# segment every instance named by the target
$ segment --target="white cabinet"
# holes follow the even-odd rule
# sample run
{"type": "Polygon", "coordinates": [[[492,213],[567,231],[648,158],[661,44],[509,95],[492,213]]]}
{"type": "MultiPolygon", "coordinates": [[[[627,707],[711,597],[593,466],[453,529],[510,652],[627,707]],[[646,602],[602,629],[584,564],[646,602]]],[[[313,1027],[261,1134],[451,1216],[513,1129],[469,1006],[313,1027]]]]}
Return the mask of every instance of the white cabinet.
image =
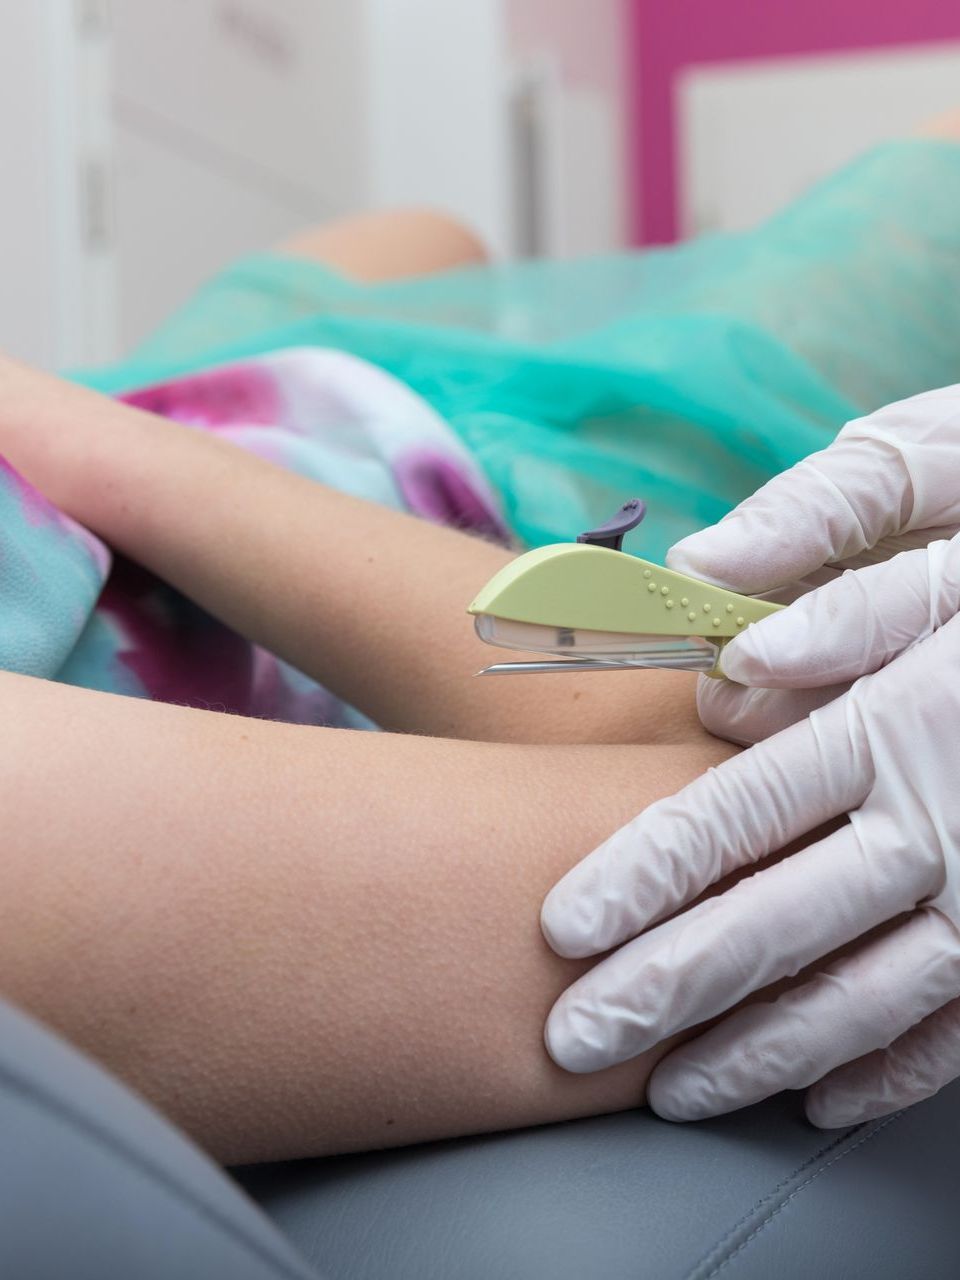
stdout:
{"type": "Polygon", "coordinates": [[[217,267],[239,254],[266,246],[307,223],[358,210],[418,203],[442,208],[470,224],[497,255],[536,251],[563,254],[610,250],[623,243],[622,123],[623,65],[621,0],[411,0],[114,0],[120,315],[124,345],[144,334],[217,267]]]}
{"type": "Polygon", "coordinates": [[[94,362],[108,358],[117,348],[116,282],[111,193],[112,144],[109,109],[109,44],[105,5],[94,0],[0,0],[0,160],[2,171],[0,235],[0,349],[45,366],[94,362]]]}
{"type": "Polygon", "coordinates": [[[623,240],[621,0],[387,0],[90,0],[0,0],[0,156],[4,165],[5,236],[0,243],[0,346],[49,367],[104,361],[129,350],[207,278],[234,257],[270,246],[309,223],[358,210],[414,203],[442,208],[471,224],[497,255],[527,252],[572,253],[613,249],[623,240]]]}
{"type": "Polygon", "coordinates": [[[627,60],[624,53],[626,6],[618,0],[504,0],[512,81],[510,93],[511,198],[513,207],[512,248],[521,253],[566,257],[613,251],[626,243],[628,217],[626,205],[628,144],[626,140],[627,60]]]}
{"type": "Polygon", "coordinates": [[[114,49],[119,301],[123,347],[142,337],[217,268],[239,255],[264,248],[306,225],[350,212],[413,203],[438,206],[464,218],[500,251],[510,240],[502,14],[500,2],[465,0],[163,0],[115,0],[114,49]]]}
{"type": "Polygon", "coordinates": [[[747,228],[785,205],[813,182],[826,176],[876,143],[908,134],[925,118],[960,106],[960,42],[935,45],[689,67],[679,86],[681,234],[747,228]]]}
{"type": "Polygon", "coordinates": [[[363,94],[357,75],[361,6],[300,0],[255,3],[248,0],[114,0],[114,111],[119,309],[123,350],[148,334],[205,279],[235,257],[267,247],[301,227],[352,207],[364,191],[363,94]]]}

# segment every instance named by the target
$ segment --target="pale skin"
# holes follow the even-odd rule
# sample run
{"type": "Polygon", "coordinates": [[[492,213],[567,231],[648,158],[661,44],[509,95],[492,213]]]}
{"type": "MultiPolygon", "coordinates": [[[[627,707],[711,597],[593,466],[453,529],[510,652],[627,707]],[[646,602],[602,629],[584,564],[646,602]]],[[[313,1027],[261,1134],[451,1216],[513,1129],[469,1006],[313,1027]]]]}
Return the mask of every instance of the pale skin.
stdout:
{"type": "MultiPolygon", "coordinates": [[[[542,897],[569,867],[627,819],[733,753],[698,725],[690,675],[664,672],[476,680],[473,673],[494,655],[474,637],[465,605],[512,552],[357,501],[259,461],[224,442],[78,389],[0,358],[0,453],[63,510],[239,631],[294,663],[385,726],[383,735],[291,726],[95,693],[0,672],[8,731],[0,743],[0,791],[5,819],[0,906],[0,988],[141,1090],[221,1160],[235,1162],[324,1154],[557,1120],[636,1106],[662,1047],[608,1072],[572,1077],[552,1064],[542,1044],[543,1019],[555,998],[588,965],[556,958],[539,935],[542,897]]],[[[282,247],[367,279],[390,278],[482,260],[475,237],[437,214],[376,217],[307,233],[282,247]]]]}
{"type": "Polygon", "coordinates": [[[222,1160],[241,1161],[340,1151],[620,1109],[639,1103],[654,1055],[592,1078],[567,1075],[551,1063],[541,1043],[544,1014],[581,966],[554,957],[538,934],[538,906],[550,885],[607,832],[731,752],[696,726],[690,681],[672,672],[497,681],[472,678],[489,652],[474,639],[464,604],[511,553],[474,539],[360,503],[270,466],[222,442],[5,362],[0,365],[0,439],[9,460],[62,508],[250,637],[267,644],[398,732],[377,735],[283,725],[78,690],[8,674],[1,675],[9,733],[0,752],[0,781],[7,803],[0,950],[4,992],[85,1047],[149,1096],[222,1160]]]}

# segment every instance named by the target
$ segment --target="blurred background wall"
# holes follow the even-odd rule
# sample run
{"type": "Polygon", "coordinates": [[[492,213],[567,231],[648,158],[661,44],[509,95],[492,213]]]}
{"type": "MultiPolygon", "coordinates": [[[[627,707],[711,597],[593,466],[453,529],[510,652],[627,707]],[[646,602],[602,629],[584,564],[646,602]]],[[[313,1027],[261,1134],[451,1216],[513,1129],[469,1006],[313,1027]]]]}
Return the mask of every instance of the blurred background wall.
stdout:
{"type": "Polygon", "coordinates": [[[360,209],[410,203],[441,206],[469,222],[499,256],[592,254],[751,224],[856,153],[936,112],[960,105],[960,7],[935,0],[580,0],[0,0],[0,149],[3,195],[0,246],[0,346],[43,365],[62,367],[106,360],[127,351],[202,281],[230,259],[269,245],[310,223],[360,209]]]}

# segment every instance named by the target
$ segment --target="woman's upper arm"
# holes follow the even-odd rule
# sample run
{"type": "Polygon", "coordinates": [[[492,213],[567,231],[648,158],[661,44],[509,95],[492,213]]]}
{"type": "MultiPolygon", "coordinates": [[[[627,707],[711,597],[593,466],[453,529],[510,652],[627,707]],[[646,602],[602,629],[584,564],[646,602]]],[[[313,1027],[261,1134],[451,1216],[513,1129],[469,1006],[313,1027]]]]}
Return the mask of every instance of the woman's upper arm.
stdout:
{"type": "Polygon", "coordinates": [[[570,1077],[551,1064],[542,1045],[542,1023],[551,1003],[581,967],[553,956],[538,933],[539,906],[550,885],[605,834],[727,753],[719,743],[651,748],[505,746],[280,725],[83,691],[6,674],[0,676],[8,732],[0,746],[0,795],[6,814],[0,918],[0,964],[5,991],[126,1076],[224,1159],[314,1154],[529,1123],[628,1106],[639,1100],[648,1062],[589,1078],[570,1077]]]}

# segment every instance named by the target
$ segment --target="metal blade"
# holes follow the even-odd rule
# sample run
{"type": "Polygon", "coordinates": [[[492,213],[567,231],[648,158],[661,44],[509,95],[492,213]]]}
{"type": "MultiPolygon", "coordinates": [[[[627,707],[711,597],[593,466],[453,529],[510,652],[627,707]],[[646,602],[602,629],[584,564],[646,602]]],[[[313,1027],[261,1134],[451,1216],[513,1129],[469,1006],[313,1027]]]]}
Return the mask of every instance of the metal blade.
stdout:
{"type": "Polygon", "coordinates": [[[478,637],[495,647],[553,654],[563,661],[604,660],[643,666],[673,667],[696,671],[708,671],[714,668],[720,650],[716,641],[697,636],[639,634],[600,632],[517,622],[480,614],[474,621],[478,637]]]}
{"type": "Polygon", "coordinates": [[[512,675],[569,672],[631,670],[658,668],[703,672],[712,670],[714,662],[701,656],[671,654],[618,659],[614,658],[592,658],[521,661],[495,664],[477,671],[476,675],[512,675]]]}

